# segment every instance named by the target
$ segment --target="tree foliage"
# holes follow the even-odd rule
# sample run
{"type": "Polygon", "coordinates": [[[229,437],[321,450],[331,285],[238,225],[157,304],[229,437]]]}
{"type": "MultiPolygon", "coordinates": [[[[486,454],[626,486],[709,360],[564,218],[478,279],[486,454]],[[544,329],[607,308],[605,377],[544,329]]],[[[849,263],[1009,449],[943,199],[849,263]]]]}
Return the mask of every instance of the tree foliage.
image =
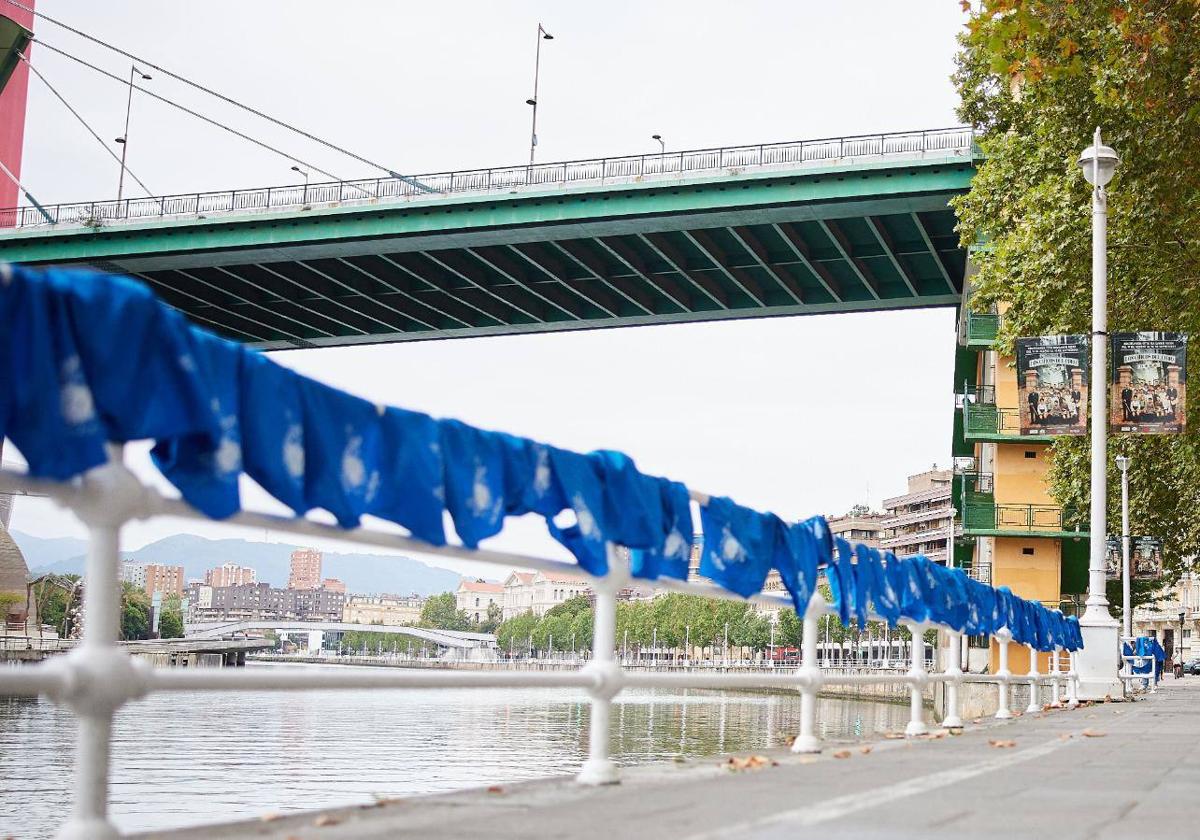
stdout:
{"type": "MultiPolygon", "coordinates": [[[[973,12],[970,3],[954,78],[961,100],[960,116],[980,130],[984,155],[969,193],[955,200],[963,245],[977,249],[972,309],[1007,306],[998,348],[1010,353],[1016,336],[1091,331],[1091,190],[1075,163],[1098,125],[1122,159],[1109,190],[1109,327],[1111,331],[1166,330],[1200,334],[1200,83],[1200,4],[1187,0],[983,0],[973,12]]],[[[1119,475],[1111,458],[1121,452],[1132,458],[1130,506],[1133,532],[1162,538],[1169,581],[1177,579],[1184,559],[1200,553],[1200,445],[1192,434],[1172,436],[1114,436],[1109,443],[1109,496],[1119,500],[1119,475]]],[[[1085,437],[1058,440],[1052,447],[1050,477],[1053,495],[1065,506],[1086,510],[1089,504],[1089,443],[1085,437]]],[[[1109,504],[1109,532],[1119,533],[1119,504],[1109,504]]],[[[1188,425],[1195,429],[1200,401],[1189,400],[1188,425]]]]}
{"type": "Polygon", "coordinates": [[[161,639],[182,638],[184,634],[184,628],[180,596],[172,595],[164,599],[161,606],[158,635],[161,639]]]}
{"type": "MultiPolygon", "coordinates": [[[[656,642],[660,648],[682,648],[687,641],[694,647],[720,648],[724,645],[726,624],[730,647],[749,647],[755,650],[765,650],[770,642],[770,618],[758,613],[750,604],[671,593],[648,601],[618,602],[616,621],[616,641],[618,648],[627,645],[635,649],[648,648],[656,642]]],[[[526,613],[503,622],[498,629],[498,645],[501,650],[526,651],[531,644],[537,650],[576,651],[588,649],[592,641],[593,610],[586,596],[578,596],[551,608],[542,618],[526,613]]],[[[776,645],[786,644],[777,628],[776,645]]],[[[798,623],[792,613],[797,641],[799,636],[798,623]]]]}
{"type": "Polygon", "coordinates": [[[458,631],[465,631],[471,628],[471,623],[466,612],[457,608],[457,602],[454,593],[448,592],[429,597],[424,604],[420,619],[420,626],[425,628],[458,631]]]}
{"type": "Polygon", "coordinates": [[[143,640],[149,638],[151,630],[151,604],[149,596],[142,590],[125,581],[122,585],[121,606],[121,621],[120,625],[121,639],[126,641],[143,640]]]}

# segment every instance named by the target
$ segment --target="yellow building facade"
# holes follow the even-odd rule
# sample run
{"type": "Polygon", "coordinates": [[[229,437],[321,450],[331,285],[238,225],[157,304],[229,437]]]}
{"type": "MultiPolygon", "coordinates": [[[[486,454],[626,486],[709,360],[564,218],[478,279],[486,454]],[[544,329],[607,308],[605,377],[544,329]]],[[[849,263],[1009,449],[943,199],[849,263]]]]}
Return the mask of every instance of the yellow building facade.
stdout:
{"type": "MultiPolygon", "coordinates": [[[[960,319],[959,346],[955,375],[958,407],[954,435],[956,508],[962,527],[955,553],[955,564],[970,570],[972,576],[998,587],[1007,586],[1017,595],[1069,613],[1081,613],[1082,594],[1086,589],[1088,536],[1077,514],[1065,509],[1051,496],[1047,476],[1052,438],[1021,434],[1017,372],[1014,358],[992,349],[1000,316],[964,313],[960,319]]],[[[1010,644],[1009,669],[1016,674],[1029,671],[1028,649],[1010,644]]],[[[989,669],[994,673],[999,667],[997,645],[992,641],[989,669]]],[[[1038,670],[1049,669],[1049,655],[1041,655],[1038,670]]]]}

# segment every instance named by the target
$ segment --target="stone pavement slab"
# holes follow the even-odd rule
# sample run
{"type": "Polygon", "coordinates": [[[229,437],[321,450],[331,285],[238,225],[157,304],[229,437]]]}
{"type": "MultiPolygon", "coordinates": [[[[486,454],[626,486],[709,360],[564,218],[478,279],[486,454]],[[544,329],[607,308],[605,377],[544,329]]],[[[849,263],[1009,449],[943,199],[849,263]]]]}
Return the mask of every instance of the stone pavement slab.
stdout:
{"type": "Polygon", "coordinates": [[[1008,722],[983,721],[958,736],[875,743],[868,752],[859,746],[832,746],[821,756],[796,756],[783,751],[765,754],[776,763],[761,769],[731,772],[716,758],[624,769],[621,785],[586,789],[563,777],[451,794],[389,801],[379,805],[140,835],[145,840],[264,838],[271,840],[328,840],[414,838],[424,840],[536,838],[603,840],[628,836],[706,840],[718,838],[793,838],[803,835],[834,839],[999,838],[1046,836],[1057,838],[1200,837],[1200,821],[1189,806],[1200,784],[1200,678],[1166,682],[1157,694],[1129,703],[1111,703],[1020,717],[1008,722]],[[1013,747],[992,747],[992,740],[1015,740],[1013,747]]]}

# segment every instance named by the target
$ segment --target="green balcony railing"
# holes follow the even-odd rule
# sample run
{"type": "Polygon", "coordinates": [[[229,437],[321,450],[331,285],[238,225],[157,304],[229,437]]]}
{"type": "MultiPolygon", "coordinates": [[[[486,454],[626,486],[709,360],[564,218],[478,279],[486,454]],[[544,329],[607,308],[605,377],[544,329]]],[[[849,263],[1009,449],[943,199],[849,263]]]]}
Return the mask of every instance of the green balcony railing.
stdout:
{"type": "Polygon", "coordinates": [[[968,311],[966,321],[966,347],[989,348],[993,345],[998,333],[1000,324],[1000,316],[996,314],[981,314],[968,311]]]}
{"type": "Polygon", "coordinates": [[[967,503],[963,518],[965,535],[1011,535],[1086,536],[1086,532],[1081,530],[1083,519],[1076,511],[1058,506],[1044,505],[1000,504],[980,502],[967,503]]]}
{"type": "Polygon", "coordinates": [[[970,401],[969,399],[962,404],[965,418],[964,434],[967,439],[978,438],[987,439],[999,437],[1020,437],[1020,414],[1017,408],[999,408],[993,404],[970,401]]]}

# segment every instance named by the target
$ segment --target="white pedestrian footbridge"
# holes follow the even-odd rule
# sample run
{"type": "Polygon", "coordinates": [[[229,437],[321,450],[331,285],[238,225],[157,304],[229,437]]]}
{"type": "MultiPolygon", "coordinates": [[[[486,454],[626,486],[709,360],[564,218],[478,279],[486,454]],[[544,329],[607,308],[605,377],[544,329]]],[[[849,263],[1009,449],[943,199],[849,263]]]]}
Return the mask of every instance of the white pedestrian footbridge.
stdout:
{"type": "Polygon", "coordinates": [[[492,634],[422,628],[410,626],[396,626],[328,621],[244,620],[231,622],[216,622],[189,624],[185,627],[185,639],[218,639],[238,634],[269,631],[279,634],[319,634],[355,632],[366,632],[401,636],[418,639],[446,648],[462,650],[491,649],[496,646],[496,637],[492,634]]]}

